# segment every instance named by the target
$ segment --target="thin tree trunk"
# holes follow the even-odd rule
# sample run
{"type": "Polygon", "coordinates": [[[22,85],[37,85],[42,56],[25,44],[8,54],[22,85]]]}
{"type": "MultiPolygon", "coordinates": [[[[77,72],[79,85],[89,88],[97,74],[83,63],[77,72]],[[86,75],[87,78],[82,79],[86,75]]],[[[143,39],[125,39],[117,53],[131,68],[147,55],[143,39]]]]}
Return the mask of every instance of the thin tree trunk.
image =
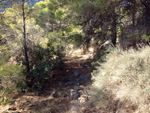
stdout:
{"type": "Polygon", "coordinates": [[[150,8],[148,9],[146,9],[145,21],[146,29],[146,34],[149,35],[150,35],[150,8]]]}
{"type": "Polygon", "coordinates": [[[116,33],[116,16],[115,9],[114,7],[112,14],[113,12],[112,16],[113,14],[112,19],[112,26],[111,30],[112,34],[111,41],[114,46],[116,46],[117,33],[116,35],[117,31],[116,33]]]}
{"type": "Polygon", "coordinates": [[[141,1],[145,8],[145,20],[146,34],[149,35],[150,35],[150,0],[145,0],[141,1]]]}
{"type": "Polygon", "coordinates": [[[26,64],[27,73],[29,74],[30,72],[29,61],[27,51],[26,37],[26,32],[25,19],[24,5],[25,0],[22,0],[22,15],[23,27],[22,25],[23,29],[23,44],[24,52],[25,56],[26,64]]]}
{"type": "Polygon", "coordinates": [[[135,4],[134,2],[133,6],[132,19],[133,28],[135,25],[135,4]]]}

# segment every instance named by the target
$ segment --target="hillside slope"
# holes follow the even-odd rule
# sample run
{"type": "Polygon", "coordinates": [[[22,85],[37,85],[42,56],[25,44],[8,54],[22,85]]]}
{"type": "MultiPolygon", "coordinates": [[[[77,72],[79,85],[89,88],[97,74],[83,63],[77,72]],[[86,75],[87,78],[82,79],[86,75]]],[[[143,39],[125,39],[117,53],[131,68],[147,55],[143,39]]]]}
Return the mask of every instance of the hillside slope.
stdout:
{"type": "Polygon", "coordinates": [[[93,96],[93,98],[90,103],[89,105],[89,109],[93,109],[94,110],[90,112],[107,113],[149,113],[150,111],[150,59],[150,47],[146,47],[138,51],[131,50],[127,51],[124,52],[117,49],[116,49],[110,53],[107,57],[106,62],[105,62],[99,67],[98,68],[98,73],[96,74],[91,78],[95,80],[95,81],[92,86],[92,90],[91,92],[93,96]]]}

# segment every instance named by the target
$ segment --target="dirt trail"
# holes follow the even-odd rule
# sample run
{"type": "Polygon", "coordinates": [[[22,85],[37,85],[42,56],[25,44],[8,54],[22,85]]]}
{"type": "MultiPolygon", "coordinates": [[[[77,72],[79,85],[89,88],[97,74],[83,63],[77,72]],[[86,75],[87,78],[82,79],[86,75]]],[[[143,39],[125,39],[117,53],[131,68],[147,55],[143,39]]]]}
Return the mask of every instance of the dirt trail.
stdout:
{"type": "Polygon", "coordinates": [[[22,93],[18,94],[13,100],[10,105],[4,106],[0,106],[0,112],[5,113],[70,113],[74,111],[79,112],[80,109],[85,109],[82,105],[83,108],[79,108],[82,106],[79,106],[88,100],[87,92],[84,90],[87,89],[91,84],[91,73],[94,69],[94,67],[90,65],[92,61],[90,58],[91,53],[85,54],[87,55],[82,55],[80,51],[75,51],[77,52],[73,52],[74,56],[67,56],[64,58],[65,64],[63,69],[54,71],[54,75],[50,80],[49,78],[49,83],[46,85],[41,94],[37,96],[36,94],[32,93],[25,93],[27,94],[22,93]],[[84,96],[82,95],[86,95],[86,97],[84,96]]]}

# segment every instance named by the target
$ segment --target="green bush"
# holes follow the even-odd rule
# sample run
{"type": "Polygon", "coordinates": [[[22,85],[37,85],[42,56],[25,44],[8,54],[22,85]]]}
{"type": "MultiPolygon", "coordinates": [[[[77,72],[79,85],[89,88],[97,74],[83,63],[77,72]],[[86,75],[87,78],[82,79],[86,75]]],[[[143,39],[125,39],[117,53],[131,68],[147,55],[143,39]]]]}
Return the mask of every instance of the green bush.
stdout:
{"type": "Polygon", "coordinates": [[[9,100],[11,99],[6,97],[13,94],[15,94],[20,91],[21,91],[21,90],[24,86],[23,87],[25,79],[24,80],[23,72],[22,74],[23,68],[21,66],[17,65],[8,64],[4,64],[0,66],[0,100],[1,104],[5,103],[9,100]]]}
{"type": "MultiPolygon", "coordinates": [[[[36,93],[40,93],[43,87],[46,83],[48,79],[46,78],[51,78],[53,76],[52,71],[55,69],[61,69],[63,67],[63,63],[62,59],[63,55],[62,53],[63,49],[62,51],[59,46],[55,47],[55,48],[50,46],[52,45],[48,43],[46,48],[44,48],[39,45],[29,49],[29,54],[30,70],[31,70],[29,75],[27,75],[28,81],[27,79],[27,84],[31,84],[31,85],[33,89],[36,93]],[[31,82],[33,83],[30,83],[31,82]]],[[[24,64],[25,66],[25,63],[24,64]]]]}

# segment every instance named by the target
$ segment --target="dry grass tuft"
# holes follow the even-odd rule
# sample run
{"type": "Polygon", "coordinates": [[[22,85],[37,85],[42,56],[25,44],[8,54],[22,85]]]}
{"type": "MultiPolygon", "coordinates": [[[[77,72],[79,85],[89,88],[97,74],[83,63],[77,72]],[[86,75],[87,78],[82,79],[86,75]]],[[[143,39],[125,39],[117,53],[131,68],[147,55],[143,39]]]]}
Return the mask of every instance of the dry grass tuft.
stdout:
{"type": "Polygon", "coordinates": [[[92,79],[96,80],[95,81],[92,86],[93,99],[91,101],[91,106],[96,106],[98,110],[101,110],[106,112],[133,113],[146,113],[150,112],[150,47],[146,47],[138,51],[134,51],[136,50],[131,49],[128,51],[124,52],[118,49],[116,49],[110,53],[107,57],[106,62],[101,65],[98,69],[98,74],[94,75],[92,79]]]}

